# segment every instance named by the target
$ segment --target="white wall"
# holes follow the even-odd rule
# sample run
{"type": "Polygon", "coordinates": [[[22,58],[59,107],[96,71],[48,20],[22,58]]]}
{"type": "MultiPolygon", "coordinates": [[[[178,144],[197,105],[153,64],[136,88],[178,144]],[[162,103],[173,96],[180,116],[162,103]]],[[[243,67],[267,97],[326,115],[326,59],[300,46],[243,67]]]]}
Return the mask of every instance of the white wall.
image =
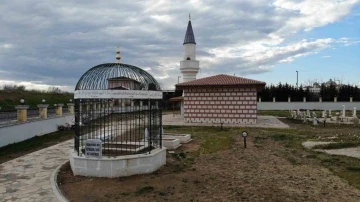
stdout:
{"type": "Polygon", "coordinates": [[[18,124],[4,126],[0,127],[0,147],[2,147],[12,143],[20,142],[35,136],[39,136],[53,132],[57,131],[57,125],[63,125],[68,122],[69,124],[74,120],[74,115],[68,115],[66,116],[56,117],[43,120],[39,120],[18,124]]]}
{"type": "Polygon", "coordinates": [[[257,109],[260,110],[295,110],[299,109],[320,110],[330,110],[328,109],[335,110],[342,110],[342,105],[345,105],[346,110],[353,110],[354,106],[355,107],[359,110],[360,110],[360,102],[274,102],[258,102],[257,105],[257,109]]]}

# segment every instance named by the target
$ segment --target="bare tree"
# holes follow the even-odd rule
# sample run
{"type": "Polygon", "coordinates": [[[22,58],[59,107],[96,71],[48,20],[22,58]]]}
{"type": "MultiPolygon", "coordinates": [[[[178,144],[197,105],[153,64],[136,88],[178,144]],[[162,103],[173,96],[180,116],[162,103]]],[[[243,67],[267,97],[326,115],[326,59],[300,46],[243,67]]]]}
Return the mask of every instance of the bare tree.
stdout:
{"type": "Polygon", "coordinates": [[[48,92],[51,93],[55,93],[59,94],[63,92],[62,91],[60,88],[53,86],[52,86],[48,88],[48,92]]]}

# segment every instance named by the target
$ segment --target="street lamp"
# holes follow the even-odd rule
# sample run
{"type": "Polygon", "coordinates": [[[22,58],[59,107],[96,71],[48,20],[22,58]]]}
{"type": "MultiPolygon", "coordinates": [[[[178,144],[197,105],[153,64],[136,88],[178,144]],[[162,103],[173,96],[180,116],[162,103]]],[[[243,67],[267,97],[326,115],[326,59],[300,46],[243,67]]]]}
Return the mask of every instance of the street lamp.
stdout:
{"type": "Polygon", "coordinates": [[[47,101],[44,99],[42,99],[42,103],[45,103],[47,101]]]}
{"type": "Polygon", "coordinates": [[[24,104],[25,100],[23,99],[21,99],[20,102],[22,105],[24,104]]]}
{"type": "Polygon", "coordinates": [[[298,71],[296,69],[297,76],[297,80],[296,85],[298,89],[298,71]]]}
{"type": "Polygon", "coordinates": [[[181,76],[178,76],[178,85],[179,83],[179,78],[181,78],[181,76]]]}
{"type": "Polygon", "coordinates": [[[68,100],[71,102],[72,102],[72,99],[68,100]]]}

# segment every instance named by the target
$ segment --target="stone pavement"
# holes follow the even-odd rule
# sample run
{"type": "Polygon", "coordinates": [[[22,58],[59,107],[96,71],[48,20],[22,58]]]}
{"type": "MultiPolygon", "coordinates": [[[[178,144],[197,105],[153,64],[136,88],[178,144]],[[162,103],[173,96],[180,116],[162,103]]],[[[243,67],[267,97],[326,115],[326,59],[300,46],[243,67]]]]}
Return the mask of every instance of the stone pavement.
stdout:
{"type": "MultiPolygon", "coordinates": [[[[289,128],[289,126],[273,116],[257,116],[257,123],[255,124],[225,124],[222,126],[237,127],[248,127],[269,128],[289,128]]],[[[163,115],[163,120],[162,124],[165,125],[189,126],[220,126],[220,124],[216,123],[215,124],[211,123],[185,123],[184,121],[179,115],[167,114],[168,115],[163,115]]]]}
{"type": "Polygon", "coordinates": [[[58,201],[52,189],[50,182],[50,178],[53,171],[60,165],[69,159],[69,152],[73,147],[73,140],[69,140],[59,144],[40,150],[4,163],[0,165],[0,201],[8,202],[13,201],[24,201],[29,202],[34,201],[38,202],[43,201],[49,202],[58,201]]]}

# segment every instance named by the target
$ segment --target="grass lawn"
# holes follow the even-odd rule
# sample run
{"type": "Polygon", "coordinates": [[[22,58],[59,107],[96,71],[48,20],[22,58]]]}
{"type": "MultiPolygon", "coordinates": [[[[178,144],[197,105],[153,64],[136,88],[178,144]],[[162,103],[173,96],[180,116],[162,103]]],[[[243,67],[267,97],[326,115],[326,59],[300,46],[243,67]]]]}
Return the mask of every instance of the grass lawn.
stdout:
{"type": "MultiPolygon", "coordinates": [[[[336,136],[340,137],[334,141],[345,142],[355,145],[359,144],[360,129],[347,125],[335,125],[329,124],[325,127],[314,127],[309,124],[303,124],[299,121],[282,119],[292,127],[288,129],[245,128],[225,128],[221,131],[219,127],[191,127],[169,126],[164,128],[167,133],[188,133],[192,135],[193,141],[180,147],[174,154],[167,153],[167,164],[159,170],[153,174],[110,179],[73,176],[69,165],[63,166],[58,177],[58,183],[66,197],[72,201],[212,201],[360,201],[360,160],[355,158],[340,156],[334,156],[302,148],[301,142],[336,136]],[[244,130],[248,131],[247,148],[243,148],[243,139],[239,134],[244,130]]],[[[336,147],[339,148],[346,147],[350,144],[344,144],[336,147]]]]}
{"type": "Polygon", "coordinates": [[[33,152],[42,149],[62,142],[69,139],[73,138],[74,133],[75,132],[71,130],[69,131],[59,131],[52,133],[40,136],[36,136],[30,139],[21,142],[10,144],[6,146],[0,148],[0,164],[5,162],[16,158],[33,152]]]}

